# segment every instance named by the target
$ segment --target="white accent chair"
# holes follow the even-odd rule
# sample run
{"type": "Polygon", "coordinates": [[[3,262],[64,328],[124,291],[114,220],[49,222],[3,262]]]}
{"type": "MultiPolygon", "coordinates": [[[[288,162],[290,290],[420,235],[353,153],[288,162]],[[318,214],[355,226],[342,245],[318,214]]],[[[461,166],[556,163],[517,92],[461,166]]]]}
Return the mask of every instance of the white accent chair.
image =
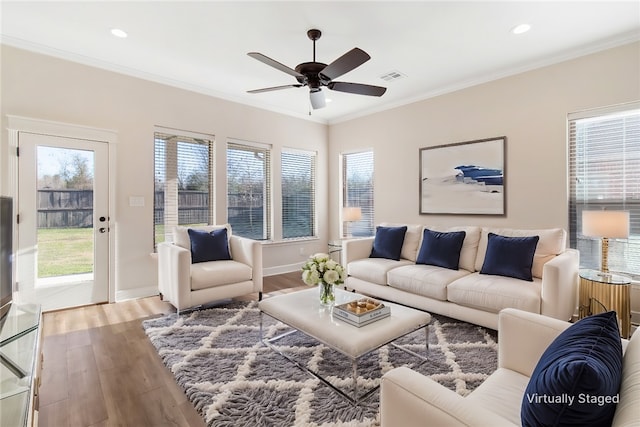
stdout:
{"type": "Polygon", "coordinates": [[[237,297],[257,292],[259,299],[262,299],[263,280],[262,263],[262,246],[260,242],[232,234],[230,225],[225,225],[190,227],[194,229],[209,232],[216,229],[227,228],[231,260],[223,260],[192,263],[191,243],[187,227],[178,226],[173,229],[173,243],[165,242],[158,244],[158,268],[159,290],[162,299],[171,303],[179,311],[210,303],[215,301],[237,297]]]}

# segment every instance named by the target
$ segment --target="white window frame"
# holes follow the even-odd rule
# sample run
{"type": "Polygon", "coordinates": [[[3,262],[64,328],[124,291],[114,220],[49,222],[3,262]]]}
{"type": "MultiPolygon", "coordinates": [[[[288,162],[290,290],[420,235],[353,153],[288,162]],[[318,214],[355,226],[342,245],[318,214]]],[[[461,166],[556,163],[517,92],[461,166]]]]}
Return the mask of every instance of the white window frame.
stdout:
{"type": "Polygon", "coordinates": [[[375,200],[374,196],[375,190],[375,153],[372,148],[362,149],[340,153],[340,171],[341,183],[340,187],[341,195],[342,207],[360,207],[362,210],[362,220],[348,224],[342,220],[342,209],[340,209],[340,219],[341,229],[340,233],[343,238],[348,237],[354,237],[373,236],[375,233],[375,200]],[[371,188],[369,196],[370,200],[370,206],[361,200],[354,200],[349,196],[347,171],[348,163],[347,157],[361,154],[371,154],[371,188]]]}
{"type": "Polygon", "coordinates": [[[318,228],[316,199],[317,185],[317,160],[318,156],[316,151],[298,149],[284,147],[281,153],[281,183],[282,227],[282,236],[283,240],[291,240],[312,238],[316,238],[318,228]],[[311,158],[310,172],[310,194],[311,198],[310,203],[310,217],[311,233],[306,235],[287,237],[285,230],[285,192],[285,171],[284,158],[285,154],[298,155],[311,158]]]}
{"type": "Polygon", "coordinates": [[[587,136],[578,135],[578,124],[585,126],[590,122],[601,122],[615,120],[626,125],[627,121],[624,117],[635,111],[636,117],[640,117],[640,102],[636,102],[568,114],[569,174],[569,227],[570,247],[579,249],[581,267],[598,270],[600,266],[600,239],[582,236],[582,210],[623,210],[630,211],[630,235],[628,239],[609,239],[609,271],[630,275],[636,280],[640,279],[640,194],[638,182],[640,182],[640,142],[640,127],[637,123],[639,119],[632,121],[639,127],[625,128],[620,138],[608,136],[600,141],[591,135],[591,148],[597,152],[587,153],[584,149],[578,150],[576,145],[587,136]],[[613,182],[606,177],[607,169],[614,170],[623,181],[608,193],[606,184],[613,182]],[[598,170],[591,165],[591,178],[584,157],[590,154],[602,167],[598,170]],[[593,187],[601,192],[595,197],[593,187]],[[612,153],[611,157],[607,157],[607,152],[612,153]],[[621,158],[618,153],[625,153],[621,158]],[[589,189],[590,181],[594,183],[589,189]]]}
{"type": "MultiPolygon", "coordinates": [[[[154,250],[157,245],[156,216],[156,164],[156,140],[163,136],[167,136],[185,140],[186,142],[203,140],[208,146],[209,159],[208,164],[208,191],[207,224],[215,224],[215,136],[213,135],[156,126],[154,130],[154,243],[154,250]]],[[[173,227],[180,225],[179,212],[178,165],[180,161],[177,154],[177,145],[164,148],[171,151],[164,155],[165,161],[169,160],[170,164],[165,164],[164,179],[164,224],[164,241],[169,242],[173,241],[173,227]]]]}
{"type": "MultiPolygon", "coordinates": [[[[227,172],[227,186],[226,193],[227,205],[227,220],[232,226],[233,233],[242,236],[251,238],[255,240],[268,241],[272,240],[273,227],[272,220],[273,216],[272,211],[272,171],[272,146],[269,144],[233,139],[228,139],[226,148],[227,158],[227,162],[226,166],[227,172]],[[257,154],[263,152],[265,163],[263,173],[264,179],[262,185],[262,190],[265,198],[262,205],[263,225],[261,236],[245,233],[240,226],[236,226],[235,228],[229,212],[230,207],[229,190],[231,172],[229,169],[229,149],[253,151],[257,154]]],[[[250,201],[249,209],[251,209],[253,201],[250,201]]]]}

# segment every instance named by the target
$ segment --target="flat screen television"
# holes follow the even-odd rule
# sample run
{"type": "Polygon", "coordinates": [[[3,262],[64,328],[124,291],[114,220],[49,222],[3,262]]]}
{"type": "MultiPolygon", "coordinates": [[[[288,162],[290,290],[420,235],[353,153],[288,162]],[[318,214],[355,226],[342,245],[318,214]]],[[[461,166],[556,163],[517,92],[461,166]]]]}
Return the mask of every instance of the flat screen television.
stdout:
{"type": "Polygon", "coordinates": [[[13,289],[13,261],[14,257],[13,246],[13,198],[0,195],[0,319],[4,317],[9,310],[12,301],[13,289]]]}

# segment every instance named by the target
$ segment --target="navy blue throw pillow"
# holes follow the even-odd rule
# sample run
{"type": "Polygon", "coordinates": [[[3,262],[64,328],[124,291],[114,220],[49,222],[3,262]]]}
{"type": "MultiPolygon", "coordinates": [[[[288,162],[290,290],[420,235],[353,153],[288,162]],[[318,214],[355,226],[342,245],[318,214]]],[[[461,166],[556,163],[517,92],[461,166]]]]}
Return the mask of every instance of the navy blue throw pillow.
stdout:
{"type": "Polygon", "coordinates": [[[622,348],[615,311],[611,311],[584,318],[561,333],[544,352],[533,372],[524,394],[521,409],[521,421],[523,427],[568,426],[579,426],[602,427],[611,425],[618,400],[622,374],[622,348]]]}
{"type": "Polygon", "coordinates": [[[188,233],[190,237],[190,242],[192,259],[192,263],[197,263],[210,261],[231,260],[228,244],[227,229],[221,228],[209,232],[200,230],[188,229],[188,233]]]}
{"type": "Polygon", "coordinates": [[[406,226],[398,227],[389,227],[377,226],[370,258],[383,258],[395,260],[399,260],[407,228],[406,226]]]}
{"type": "Polygon", "coordinates": [[[438,266],[449,269],[458,270],[459,264],[460,252],[466,235],[466,231],[448,232],[439,232],[426,229],[423,232],[423,240],[416,260],[416,264],[422,264],[438,266]]]}
{"type": "Polygon", "coordinates": [[[516,278],[528,281],[533,281],[532,274],[532,269],[533,259],[539,238],[539,236],[524,237],[508,237],[499,235],[489,232],[486,254],[480,273],[481,274],[497,275],[516,278]]]}

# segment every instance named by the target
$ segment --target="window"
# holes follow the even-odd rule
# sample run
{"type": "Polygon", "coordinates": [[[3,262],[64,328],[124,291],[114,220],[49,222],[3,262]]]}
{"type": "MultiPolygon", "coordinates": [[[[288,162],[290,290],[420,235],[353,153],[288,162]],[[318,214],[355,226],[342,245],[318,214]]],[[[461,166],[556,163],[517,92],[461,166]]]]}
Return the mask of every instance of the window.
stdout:
{"type": "Polygon", "coordinates": [[[343,236],[370,236],[374,235],[374,223],[373,176],[374,162],[373,151],[362,151],[364,152],[347,153],[342,155],[342,177],[343,207],[361,207],[361,220],[345,223],[343,227],[343,236]]]}
{"type": "Polygon", "coordinates": [[[214,223],[213,209],[214,145],[212,136],[187,133],[180,135],[163,132],[154,132],[154,171],[155,175],[154,186],[154,244],[172,240],[172,227],[178,225],[202,225],[214,223]]]}
{"type": "Polygon", "coordinates": [[[231,225],[234,234],[257,240],[266,240],[271,238],[270,221],[270,198],[271,194],[270,187],[270,147],[262,144],[238,142],[229,142],[227,148],[227,201],[228,221],[231,225]]]}
{"type": "Polygon", "coordinates": [[[284,149],[281,158],[282,190],[282,226],[283,238],[288,239],[293,238],[312,237],[316,235],[315,202],[316,152],[284,149]]]}
{"type": "Polygon", "coordinates": [[[640,278],[640,104],[569,115],[570,187],[569,221],[570,225],[570,245],[580,251],[581,267],[599,269],[600,263],[600,240],[582,236],[582,211],[603,209],[614,210],[626,210],[630,212],[630,237],[626,239],[609,239],[609,270],[630,275],[637,279],[640,278]]]}

